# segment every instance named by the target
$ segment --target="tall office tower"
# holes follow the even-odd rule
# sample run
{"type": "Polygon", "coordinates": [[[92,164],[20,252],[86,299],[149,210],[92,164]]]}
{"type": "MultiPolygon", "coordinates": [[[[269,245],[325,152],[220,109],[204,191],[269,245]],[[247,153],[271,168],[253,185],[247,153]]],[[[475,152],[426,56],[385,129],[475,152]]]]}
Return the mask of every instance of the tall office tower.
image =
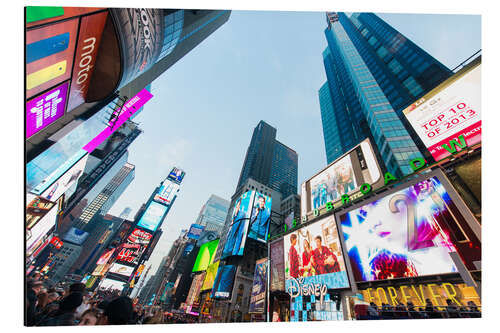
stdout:
{"type": "Polygon", "coordinates": [[[282,197],[297,193],[298,163],[298,155],[294,150],[276,140],[276,129],[265,122],[261,120],[254,130],[250,144],[248,148],[237,186],[237,190],[250,178],[262,184],[270,187],[274,190],[282,194],[282,197]]]}
{"type": "Polygon", "coordinates": [[[390,172],[399,177],[412,172],[408,161],[427,153],[423,145],[403,115],[402,110],[453,74],[446,67],[373,13],[355,13],[349,17],[344,13],[327,12],[326,16],[328,26],[324,31],[329,46],[322,52],[327,81],[319,90],[319,94],[327,163],[332,162],[368,136],[378,148],[380,158],[390,172]]]}
{"type": "Polygon", "coordinates": [[[214,231],[220,234],[224,226],[230,203],[229,201],[217,196],[212,194],[205,204],[203,206],[195,223],[205,227],[204,231],[214,231]]]}
{"type": "Polygon", "coordinates": [[[128,218],[132,210],[130,207],[125,207],[122,212],[121,214],[120,212],[119,218],[126,219],[128,218]]]}

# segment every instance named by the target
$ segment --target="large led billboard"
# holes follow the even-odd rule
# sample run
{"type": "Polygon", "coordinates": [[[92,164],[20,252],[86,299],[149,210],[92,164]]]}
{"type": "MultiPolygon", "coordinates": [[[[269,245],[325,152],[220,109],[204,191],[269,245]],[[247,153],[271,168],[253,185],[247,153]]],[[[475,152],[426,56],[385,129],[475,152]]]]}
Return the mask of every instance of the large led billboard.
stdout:
{"type": "Polygon", "coordinates": [[[267,281],[267,266],[268,262],[266,257],[256,262],[254,277],[251,293],[250,303],[249,308],[249,313],[264,313],[265,308],[265,304],[267,281]]]}
{"type": "Polygon", "coordinates": [[[182,181],[184,177],[185,173],[184,171],[176,167],[174,167],[171,171],[167,177],[167,178],[172,180],[180,184],[182,181]]]}
{"type": "Polygon", "coordinates": [[[479,237],[480,228],[478,223],[450,185],[442,173],[436,171],[434,176],[423,176],[416,180],[401,186],[386,194],[380,195],[370,202],[357,205],[348,212],[338,213],[337,218],[341,224],[345,247],[356,281],[371,281],[451,273],[459,272],[450,254],[456,251],[469,270],[477,269],[473,263],[481,260],[479,237]]]}
{"type": "Polygon", "coordinates": [[[26,244],[27,254],[29,255],[41,245],[43,239],[51,229],[55,227],[57,216],[58,207],[52,202],[38,197],[32,200],[26,209],[26,244]]]}
{"type": "Polygon", "coordinates": [[[205,227],[197,224],[192,224],[187,234],[187,237],[191,239],[198,240],[205,227]]]}
{"type": "Polygon", "coordinates": [[[271,197],[258,192],[255,192],[254,202],[250,219],[249,229],[248,233],[248,237],[262,242],[266,242],[268,234],[271,214],[272,201],[271,197]]]}
{"type": "Polygon", "coordinates": [[[194,264],[193,267],[192,272],[204,271],[213,263],[216,251],[219,243],[219,239],[206,243],[201,246],[194,264]]]}
{"type": "Polygon", "coordinates": [[[211,294],[211,298],[224,299],[230,299],[237,267],[233,265],[224,265],[219,267],[216,275],[211,294]]]}
{"type": "Polygon", "coordinates": [[[284,273],[285,269],[284,254],[284,240],[285,239],[281,238],[269,244],[270,258],[270,263],[269,267],[270,275],[270,291],[285,291],[285,280],[284,273]]]}
{"type": "Polygon", "coordinates": [[[130,243],[140,244],[144,245],[148,245],[151,240],[153,236],[152,234],[142,230],[135,228],[129,236],[127,237],[127,241],[130,243]]]}
{"type": "Polygon", "coordinates": [[[117,263],[113,263],[110,267],[108,273],[112,273],[116,274],[129,278],[132,274],[135,267],[136,266],[129,266],[117,263]]]}
{"type": "Polygon", "coordinates": [[[326,286],[327,289],[335,289],[348,288],[350,286],[340,240],[334,215],[330,215],[297,230],[284,236],[285,285],[285,290],[294,297],[293,295],[302,288],[312,285],[326,286]]]}
{"type": "Polygon", "coordinates": [[[103,279],[99,285],[99,289],[101,290],[105,290],[113,292],[121,292],[125,286],[126,283],[117,280],[106,278],[104,279],[103,279]]]}
{"type": "Polygon", "coordinates": [[[457,146],[472,146],[481,142],[481,62],[479,58],[436,87],[403,111],[408,120],[429,151],[436,161],[450,156],[452,151],[456,151],[457,146]]]}
{"type": "Polygon", "coordinates": [[[115,251],[117,249],[113,248],[108,250],[103,253],[96,263],[96,265],[104,265],[108,262],[115,251]]]}
{"type": "Polygon", "coordinates": [[[206,271],[205,280],[204,278],[203,284],[201,288],[201,291],[209,290],[213,287],[217,273],[219,264],[219,260],[214,263],[209,265],[206,271]]]}
{"type": "Polygon", "coordinates": [[[317,174],[302,184],[301,189],[301,212],[302,216],[311,215],[313,210],[320,210],[324,208],[328,202],[340,205],[342,195],[352,195],[359,191],[361,184],[368,183],[375,189],[384,186],[384,178],[377,162],[374,150],[368,138],[350,151],[329,165],[317,174]]]}
{"type": "Polygon", "coordinates": [[[77,245],[82,245],[88,237],[89,233],[74,227],[71,227],[69,231],[63,236],[63,240],[77,245]]]}
{"type": "Polygon", "coordinates": [[[170,205],[176,196],[178,191],[179,191],[180,185],[173,182],[166,180],[155,195],[153,199],[154,200],[160,203],[170,205]]]}
{"type": "Polygon", "coordinates": [[[140,219],[137,225],[139,227],[155,232],[162,220],[167,210],[168,207],[153,201],[152,200],[144,213],[140,219]]]}
{"type": "Polygon", "coordinates": [[[226,242],[221,257],[223,259],[235,255],[243,255],[249,223],[249,219],[251,215],[255,191],[247,191],[238,198],[234,204],[232,212],[232,218],[230,227],[227,230],[226,242]]]}

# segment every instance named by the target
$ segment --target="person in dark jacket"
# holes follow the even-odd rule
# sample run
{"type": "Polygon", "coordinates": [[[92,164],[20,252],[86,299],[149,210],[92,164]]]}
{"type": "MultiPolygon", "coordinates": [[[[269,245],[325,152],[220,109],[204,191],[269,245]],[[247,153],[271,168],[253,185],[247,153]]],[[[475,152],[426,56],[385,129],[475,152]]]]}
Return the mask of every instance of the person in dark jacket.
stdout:
{"type": "Polygon", "coordinates": [[[121,325],[134,324],[133,319],[133,309],[132,300],[128,297],[124,296],[120,296],[112,300],[106,307],[104,314],[106,321],[102,324],[115,325],[121,325]]]}
{"type": "Polygon", "coordinates": [[[83,300],[83,293],[73,292],[68,295],[61,300],[59,304],[59,309],[50,317],[42,321],[38,326],[69,326],[76,325],[75,311],[81,304],[83,300]]]}
{"type": "Polygon", "coordinates": [[[32,326],[35,324],[36,316],[37,297],[41,292],[43,288],[43,283],[40,281],[28,281],[26,297],[27,299],[27,309],[26,326],[32,326]]]}

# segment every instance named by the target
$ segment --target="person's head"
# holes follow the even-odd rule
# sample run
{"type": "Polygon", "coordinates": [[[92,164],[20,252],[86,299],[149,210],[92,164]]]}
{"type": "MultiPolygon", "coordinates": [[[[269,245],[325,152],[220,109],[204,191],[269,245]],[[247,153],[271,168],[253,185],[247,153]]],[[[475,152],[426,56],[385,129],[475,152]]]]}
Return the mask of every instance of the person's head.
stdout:
{"type": "Polygon", "coordinates": [[[427,305],[432,305],[432,303],[430,299],[428,298],[427,297],[425,301],[427,305]]]}
{"type": "Polygon", "coordinates": [[[319,248],[321,248],[322,244],[322,240],[321,235],[320,237],[319,235],[315,237],[316,246],[319,248]]]}
{"type": "Polygon", "coordinates": [[[258,206],[260,209],[264,209],[266,201],[265,197],[263,196],[259,196],[258,199],[258,206]]]}
{"type": "Polygon", "coordinates": [[[35,293],[37,295],[42,291],[43,287],[43,283],[40,281],[34,281],[31,288],[35,293]]]}
{"type": "Polygon", "coordinates": [[[121,296],[112,300],[107,306],[104,313],[107,319],[107,324],[114,325],[124,325],[129,324],[132,318],[133,314],[133,309],[132,302],[130,298],[125,296],[121,296]]]}
{"type": "Polygon", "coordinates": [[[292,246],[295,246],[297,241],[297,235],[295,234],[291,234],[290,237],[290,242],[292,246]]]}
{"type": "Polygon", "coordinates": [[[449,305],[453,304],[452,303],[452,300],[450,299],[446,299],[446,303],[449,305]]]}
{"type": "Polygon", "coordinates": [[[304,250],[307,252],[311,251],[310,250],[310,245],[308,241],[308,240],[305,239],[303,243],[304,247],[304,250]]]}
{"type": "Polygon", "coordinates": [[[61,300],[59,304],[59,310],[63,312],[73,312],[82,304],[83,300],[83,294],[78,292],[73,292],[68,295],[61,300]]]}
{"type": "Polygon", "coordinates": [[[97,325],[98,320],[100,315],[99,311],[95,309],[88,309],[82,314],[81,319],[79,323],[79,325],[97,325]]]}
{"type": "Polygon", "coordinates": [[[377,305],[373,302],[370,302],[370,306],[375,306],[377,305]]]}
{"type": "Polygon", "coordinates": [[[85,284],[81,283],[74,283],[70,285],[69,289],[69,293],[78,292],[84,294],[86,290],[86,288],[85,284]]]}
{"type": "Polygon", "coordinates": [[[38,271],[34,273],[32,277],[33,280],[36,281],[40,280],[42,276],[40,272],[38,272],[38,271]]]}

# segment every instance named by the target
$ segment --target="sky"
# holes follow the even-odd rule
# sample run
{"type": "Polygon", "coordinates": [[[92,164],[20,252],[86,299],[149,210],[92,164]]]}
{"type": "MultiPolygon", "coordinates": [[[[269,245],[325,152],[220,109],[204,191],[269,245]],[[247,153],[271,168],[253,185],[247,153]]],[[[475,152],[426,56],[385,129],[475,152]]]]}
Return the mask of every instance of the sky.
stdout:
{"type": "MultiPolygon", "coordinates": [[[[129,146],[129,162],[136,166],[135,178],[108,213],[118,216],[126,206],[132,208],[131,219],[174,165],[187,171],[177,198],[162,226],[163,234],[147,265],[152,264],[151,275],[156,271],[158,265],[182,230],[194,223],[202,206],[213,193],[229,200],[235,189],[254,127],[262,119],[277,129],[277,139],[298,153],[298,185],[326,166],[326,160],[317,90],[326,80],[321,53],[327,45],[324,35],[326,21],[324,12],[291,12],[233,11],[228,21],[204,41],[153,82],[151,91],[154,96],[134,120],[144,132],[129,146]]],[[[481,17],[475,15],[379,14],[382,18],[449,68],[454,68],[481,48],[481,17]]]]}

